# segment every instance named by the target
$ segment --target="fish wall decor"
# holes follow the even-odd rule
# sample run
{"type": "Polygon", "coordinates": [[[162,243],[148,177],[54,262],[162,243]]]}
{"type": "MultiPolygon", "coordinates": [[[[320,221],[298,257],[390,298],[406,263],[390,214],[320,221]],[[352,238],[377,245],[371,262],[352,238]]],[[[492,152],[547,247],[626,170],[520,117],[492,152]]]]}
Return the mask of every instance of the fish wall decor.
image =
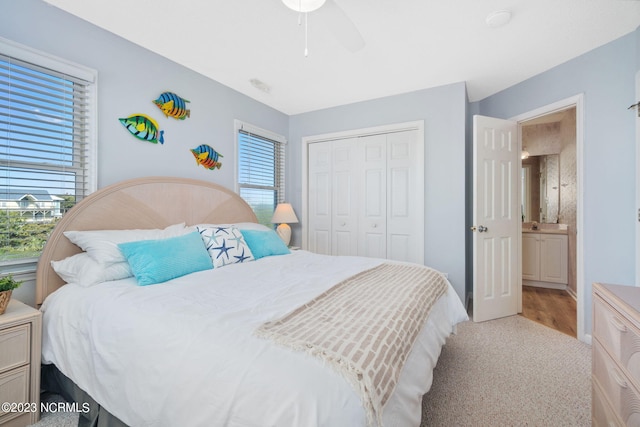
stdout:
{"type": "Polygon", "coordinates": [[[164,131],[159,129],[158,123],[152,118],[144,114],[135,114],[125,118],[119,118],[119,120],[128,131],[137,138],[154,143],[164,144],[164,131]]]}
{"type": "Polygon", "coordinates": [[[195,158],[198,165],[201,165],[207,169],[211,170],[216,169],[220,169],[223,164],[219,161],[219,157],[224,157],[208,145],[203,144],[195,148],[190,150],[195,158]]]}
{"type": "Polygon", "coordinates": [[[153,101],[168,118],[170,116],[179,120],[184,120],[185,118],[190,117],[190,110],[186,108],[186,103],[191,102],[171,92],[163,92],[157,99],[153,101]]]}

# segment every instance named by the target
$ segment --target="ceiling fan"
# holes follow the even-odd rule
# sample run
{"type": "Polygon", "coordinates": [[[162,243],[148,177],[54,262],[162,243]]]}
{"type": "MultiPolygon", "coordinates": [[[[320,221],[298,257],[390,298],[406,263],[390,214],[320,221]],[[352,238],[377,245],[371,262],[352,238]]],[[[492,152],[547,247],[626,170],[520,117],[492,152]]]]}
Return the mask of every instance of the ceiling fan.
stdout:
{"type": "Polygon", "coordinates": [[[307,14],[313,11],[315,16],[324,23],[337,39],[345,48],[354,53],[360,50],[364,47],[365,43],[364,39],[355,25],[339,6],[332,0],[281,0],[286,6],[300,14],[299,25],[301,24],[301,18],[304,13],[305,21],[305,56],[308,56],[307,41],[307,29],[308,27],[307,14]]]}

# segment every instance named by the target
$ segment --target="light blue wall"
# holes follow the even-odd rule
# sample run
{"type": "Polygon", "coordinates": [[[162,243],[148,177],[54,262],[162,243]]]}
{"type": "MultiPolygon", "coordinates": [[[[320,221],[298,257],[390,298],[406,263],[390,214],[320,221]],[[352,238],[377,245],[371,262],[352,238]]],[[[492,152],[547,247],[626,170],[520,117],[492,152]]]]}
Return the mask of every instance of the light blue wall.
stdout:
{"type": "MultiPolygon", "coordinates": [[[[98,159],[98,183],[99,187],[130,178],[154,175],[178,176],[206,180],[235,190],[235,152],[234,119],[239,119],[286,136],[288,129],[288,116],[165,58],[38,0],[0,0],[0,36],[59,57],[97,70],[99,74],[98,159]],[[154,118],[165,131],[165,145],[156,145],[138,140],[128,133],[117,119],[136,113],[145,113],[154,118]],[[162,91],[172,91],[190,100],[191,118],[181,121],[165,117],[152,102],[162,91]],[[189,150],[201,144],[209,144],[223,155],[221,170],[210,171],[198,166],[189,150]]],[[[151,24],[162,28],[161,23],[151,24]]]]}
{"type": "MultiPolygon", "coordinates": [[[[286,136],[288,131],[288,116],[214,81],[45,3],[40,0],[0,0],[0,37],[10,40],[98,71],[98,188],[129,178],[164,175],[199,179],[217,183],[235,190],[235,148],[234,119],[238,119],[286,136]],[[156,119],[165,133],[165,145],[157,145],[140,141],[128,133],[117,119],[136,113],[145,113],[156,119]],[[162,91],[172,91],[190,100],[191,117],[183,121],[165,118],[152,102],[162,91]],[[198,166],[189,150],[201,144],[211,145],[224,156],[221,169],[211,171],[198,166]]],[[[25,283],[13,293],[14,297],[30,305],[35,303],[34,274],[21,276],[25,283]]],[[[162,30],[162,23],[151,23],[157,27],[162,30]]]]}
{"type": "MultiPolygon", "coordinates": [[[[580,93],[585,95],[584,197],[585,313],[585,326],[590,332],[591,318],[590,284],[595,281],[633,283],[635,247],[635,145],[634,114],[626,109],[634,102],[634,74],[640,67],[640,30],[479,102],[467,104],[465,85],[461,83],[297,115],[289,117],[216,82],[38,0],[0,0],[0,36],[95,69],[99,71],[99,114],[98,182],[100,187],[128,178],[151,175],[182,176],[206,180],[234,188],[234,166],[235,162],[233,120],[239,119],[288,137],[287,197],[301,213],[302,178],[301,137],[416,120],[425,120],[425,263],[448,273],[460,297],[464,298],[465,282],[470,282],[468,228],[471,202],[466,188],[470,187],[470,116],[477,114],[508,118],[580,93]],[[162,146],[138,141],[126,132],[116,118],[138,112],[152,114],[165,130],[167,142],[162,146]],[[151,102],[160,91],[172,90],[191,101],[192,117],[183,122],[164,118],[151,102]],[[222,170],[209,171],[197,166],[188,149],[201,144],[210,144],[224,155],[222,170]]],[[[300,226],[294,228],[294,242],[300,244],[300,226]]]]}
{"type": "MultiPolygon", "coordinates": [[[[287,180],[287,198],[292,204],[297,213],[301,213],[302,181],[302,155],[301,138],[308,136],[420,120],[425,121],[425,264],[447,273],[460,298],[464,298],[466,274],[465,269],[465,125],[466,91],[464,82],[445,86],[297,115],[290,116],[287,180]]],[[[300,226],[294,228],[294,243],[301,244],[300,226]]]]}
{"type": "Polygon", "coordinates": [[[591,283],[596,282],[635,284],[635,229],[636,211],[635,200],[636,178],[636,165],[635,114],[626,108],[635,102],[635,74],[638,68],[638,30],[625,36],[476,103],[471,108],[479,114],[502,118],[509,118],[579,94],[584,94],[584,133],[583,162],[584,178],[581,192],[584,200],[583,219],[584,232],[582,237],[584,256],[585,333],[591,333],[591,283]]]}

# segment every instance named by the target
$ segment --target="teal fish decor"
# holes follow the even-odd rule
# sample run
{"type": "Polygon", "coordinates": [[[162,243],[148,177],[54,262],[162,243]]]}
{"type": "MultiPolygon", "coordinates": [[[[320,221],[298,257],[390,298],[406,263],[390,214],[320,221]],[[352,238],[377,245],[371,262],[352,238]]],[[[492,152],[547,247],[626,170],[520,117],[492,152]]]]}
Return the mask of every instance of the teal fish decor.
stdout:
{"type": "Polygon", "coordinates": [[[190,110],[186,108],[186,103],[191,102],[171,92],[163,92],[157,99],[153,101],[168,118],[170,116],[179,120],[183,120],[188,117],[190,117],[190,110]]]}
{"type": "Polygon", "coordinates": [[[146,141],[163,144],[164,142],[164,131],[159,129],[158,123],[152,118],[143,114],[135,114],[125,118],[119,118],[119,120],[128,131],[137,138],[146,141]]]}
{"type": "Polygon", "coordinates": [[[208,145],[203,144],[194,149],[190,150],[195,158],[198,165],[201,165],[207,169],[211,170],[216,169],[220,169],[222,165],[220,161],[219,162],[219,157],[224,157],[208,145]]]}

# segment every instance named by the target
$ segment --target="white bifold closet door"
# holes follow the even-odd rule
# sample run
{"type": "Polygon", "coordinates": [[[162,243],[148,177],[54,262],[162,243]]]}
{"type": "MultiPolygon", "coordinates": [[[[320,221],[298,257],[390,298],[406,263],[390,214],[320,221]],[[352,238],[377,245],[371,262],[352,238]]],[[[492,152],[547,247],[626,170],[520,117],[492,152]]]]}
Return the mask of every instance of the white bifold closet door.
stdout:
{"type": "Polygon", "coordinates": [[[308,249],[313,252],[335,255],[355,255],[424,263],[424,191],[423,150],[419,149],[418,131],[406,131],[311,143],[308,150],[308,249]]]}

